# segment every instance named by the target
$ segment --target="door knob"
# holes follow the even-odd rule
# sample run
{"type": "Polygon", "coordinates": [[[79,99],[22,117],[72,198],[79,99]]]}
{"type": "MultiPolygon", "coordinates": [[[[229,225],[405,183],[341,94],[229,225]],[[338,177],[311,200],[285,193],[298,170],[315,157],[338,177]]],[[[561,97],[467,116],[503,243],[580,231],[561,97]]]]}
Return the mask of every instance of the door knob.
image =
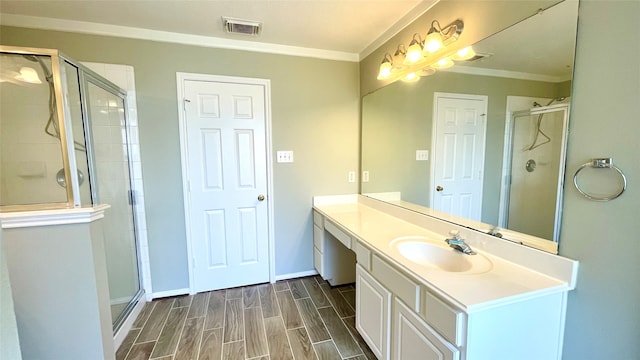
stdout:
{"type": "Polygon", "coordinates": [[[445,189],[441,186],[437,186],[436,189],[436,191],[440,192],[444,190],[445,189]]]}
{"type": "Polygon", "coordinates": [[[257,199],[259,200],[257,201],[263,201],[265,200],[265,196],[261,194],[262,195],[259,195],[257,199]]]}

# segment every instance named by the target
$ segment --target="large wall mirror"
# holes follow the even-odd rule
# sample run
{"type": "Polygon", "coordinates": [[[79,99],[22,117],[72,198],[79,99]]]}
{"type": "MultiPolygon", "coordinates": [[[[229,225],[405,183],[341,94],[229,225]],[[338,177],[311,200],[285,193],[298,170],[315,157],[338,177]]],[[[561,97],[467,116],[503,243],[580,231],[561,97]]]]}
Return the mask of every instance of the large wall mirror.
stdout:
{"type": "Polygon", "coordinates": [[[556,253],[560,227],[562,192],[564,177],[566,139],[571,100],[571,89],[576,36],[578,1],[567,0],[559,3],[473,45],[477,57],[411,83],[395,82],[365,96],[362,103],[361,194],[441,218],[471,228],[551,252],[556,253]]]}

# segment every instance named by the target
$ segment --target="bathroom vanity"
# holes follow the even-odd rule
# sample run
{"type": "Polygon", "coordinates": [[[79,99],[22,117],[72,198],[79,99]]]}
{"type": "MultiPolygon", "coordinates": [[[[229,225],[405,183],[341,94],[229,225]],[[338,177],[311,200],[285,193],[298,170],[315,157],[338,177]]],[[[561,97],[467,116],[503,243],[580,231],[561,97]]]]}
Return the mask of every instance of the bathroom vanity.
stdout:
{"type": "Polygon", "coordinates": [[[575,287],[578,262],[507,241],[361,195],[314,197],[314,264],[320,275],[333,286],[356,281],[356,328],[379,359],[456,359],[460,360],[509,359],[527,360],[556,359],[561,358],[567,293],[575,287]],[[444,242],[450,230],[458,230],[461,236],[477,254],[467,255],[451,248],[444,242]]]}

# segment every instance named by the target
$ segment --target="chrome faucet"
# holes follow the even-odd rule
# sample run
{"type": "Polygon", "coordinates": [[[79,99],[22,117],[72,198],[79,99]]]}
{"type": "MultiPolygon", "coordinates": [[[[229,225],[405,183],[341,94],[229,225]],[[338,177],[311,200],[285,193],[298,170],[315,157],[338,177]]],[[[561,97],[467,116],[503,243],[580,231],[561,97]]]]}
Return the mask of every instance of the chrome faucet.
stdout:
{"type": "Polygon", "coordinates": [[[445,242],[451,247],[465,254],[470,255],[476,255],[476,252],[471,249],[471,248],[461,237],[458,230],[452,230],[449,232],[450,238],[445,239],[445,242]]]}

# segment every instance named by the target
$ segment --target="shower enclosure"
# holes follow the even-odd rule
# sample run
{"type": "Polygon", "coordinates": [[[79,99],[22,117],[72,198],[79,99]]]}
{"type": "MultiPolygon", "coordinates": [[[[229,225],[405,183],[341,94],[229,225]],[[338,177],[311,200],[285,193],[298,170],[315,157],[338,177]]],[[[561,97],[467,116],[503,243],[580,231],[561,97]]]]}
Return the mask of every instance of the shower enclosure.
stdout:
{"type": "Polygon", "coordinates": [[[550,100],[545,107],[534,101],[532,109],[513,112],[507,134],[507,155],[505,161],[508,171],[506,185],[503,189],[501,209],[501,226],[513,230],[556,241],[558,240],[561,209],[562,186],[564,177],[564,164],[569,113],[569,104],[552,104],[565,98],[550,100]]]}
{"type": "Polygon", "coordinates": [[[126,92],[102,77],[56,50],[0,46],[0,212],[13,212],[88,207],[100,204],[110,204],[104,219],[104,238],[113,327],[116,332],[142,296],[134,214],[135,194],[132,189],[126,92]]]}

